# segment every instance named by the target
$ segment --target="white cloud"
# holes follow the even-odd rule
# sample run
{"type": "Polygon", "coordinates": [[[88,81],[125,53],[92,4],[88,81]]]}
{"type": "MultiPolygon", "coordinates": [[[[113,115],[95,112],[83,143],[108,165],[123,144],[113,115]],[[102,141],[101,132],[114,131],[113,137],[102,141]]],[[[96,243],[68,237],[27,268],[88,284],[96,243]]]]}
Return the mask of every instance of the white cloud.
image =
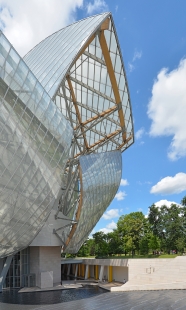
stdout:
{"type": "Polygon", "coordinates": [[[108,224],[105,228],[100,229],[100,231],[104,232],[106,234],[113,231],[113,229],[116,229],[117,227],[116,223],[113,221],[112,222],[108,224]]]}
{"type": "Polygon", "coordinates": [[[100,12],[107,11],[108,9],[108,7],[104,0],[94,0],[94,2],[93,3],[89,2],[87,5],[87,14],[91,14],[95,12],[100,12]]]}
{"type": "Polygon", "coordinates": [[[56,0],[49,1],[41,0],[13,0],[0,0],[0,27],[3,31],[5,35],[19,53],[23,56],[33,47],[43,39],[47,36],[58,30],[63,27],[75,21],[76,14],[76,9],[81,7],[83,4],[83,0],[70,0],[66,1],[56,0]]]}
{"type": "Polygon", "coordinates": [[[172,205],[170,204],[174,204],[179,205],[179,204],[173,201],[163,200],[161,200],[155,203],[156,207],[160,208],[161,206],[166,205],[168,208],[172,205]]]}
{"type": "Polygon", "coordinates": [[[152,122],[150,130],[150,135],[155,137],[158,136],[172,136],[172,141],[169,148],[168,152],[168,156],[171,160],[175,160],[181,157],[186,156],[186,123],[185,119],[186,111],[186,58],[180,62],[180,63],[177,69],[170,72],[165,68],[161,70],[157,77],[157,79],[154,83],[152,90],[152,96],[150,101],[148,105],[148,115],[152,122]]]}
{"type": "Polygon", "coordinates": [[[121,179],[120,186],[124,186],[129,185],[128,181],[126,180],[128,179],[121,179]]]}
{"type": "MultiPolygon", "coordinates": [[[[160,208],[161,206],[166,205],[169,209],[173,203],[174,204],[181,206],[181,205],[173,201],[163,200],[159,200],[161,201],[156,201],[158,202],[154,203],[156,207],[160,208]]],[[[149,212],[149,208],[148,211],[146,215],[145,214],[145,218],[148,218],[149,212]]]]}
{"type": "Polygon", "coordinates": [[[143,135],[145,132],[145,131],[143,127],[136,132],[135,136],[137,140],[141,139],[143,135]]]}
{"type": "Polygon", "coordinates": [[[117,227],[116,223],[113,221],[109,223],[106,227],[110,229],[116,229],[117,227]]]}
{"type": "Polygon", "coordinates": [[[142,56],[142,51],[140,51],[140,52],[136,50],[134,53],[133,60],[133,62],[137,60],[135,59],[140,59],[142,56]]]}
{"type": "Polygon", "coordinates": [[[109,220],[113,218],[119,217],[119,209],[111,209],[107,211],[102,215],[104,216],[102,216],[105,220],[109,220]]]}
{"type": "Polygon", "coordinates": [[[154,194],[175,194],[180,193],[184,191],[186,191],[186,173],[180,173],[177,173],[174,177],[168,176],[164,178],[151,188],[150,192],[154,194]]]}
{"type": "Polygon", "coordinates": [[[124,192],[126,191],[119,191],[115,196],[115,197],[118,201],[123,200],[124,200],[124,198],[128,195],[124,192]]]}
{"type": "Polygon", "coordinates": [[[118,9],[118,5],[116,5],[115,7],[115,11],[117,14],[118,9]]]}

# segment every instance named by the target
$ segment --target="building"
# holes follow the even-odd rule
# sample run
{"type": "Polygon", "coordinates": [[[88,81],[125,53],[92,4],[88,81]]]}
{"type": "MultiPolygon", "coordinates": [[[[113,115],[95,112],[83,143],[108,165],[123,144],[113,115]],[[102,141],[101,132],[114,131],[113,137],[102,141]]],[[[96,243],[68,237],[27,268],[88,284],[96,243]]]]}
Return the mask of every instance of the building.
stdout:
{"type": "Polygon", "coordinates": [[[52,284],[60,281],[60,267],[61,251],[69,253],[76,253],[114,197],[120,184],[122,164],[121,152],[127,149],[134,141],[133,124],[129,92],[121,53],[113,19],[111,13],[103,13],[77,22],[56,32],[39,43],[22,59],[1,32],[0,41],[0,82],[1,109],[0,118],[1,151],[0,162],[1,168],[0,185],[1,189],[0,202],[0,253],[1,287],[7,277],[6,285],[13,287],[27,285],[33,282],[40,287],[50,280],[52,284]]]}

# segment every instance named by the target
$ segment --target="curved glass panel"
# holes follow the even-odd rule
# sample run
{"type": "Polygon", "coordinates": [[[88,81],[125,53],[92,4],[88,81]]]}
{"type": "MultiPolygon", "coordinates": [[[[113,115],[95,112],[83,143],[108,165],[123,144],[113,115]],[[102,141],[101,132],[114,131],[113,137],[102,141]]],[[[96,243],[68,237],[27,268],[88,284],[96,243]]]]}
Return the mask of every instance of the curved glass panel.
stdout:
{"type": "Polygon", "coordinates": [[[108,152],[96,154],[92,154],[80,157],[80,164],[82,172],[82,196],[83,200],[80,217],[77,226],[76,230],[69,243],[64,251],[68,253],[77,253],[79,249],[90,233],[95,225],[111,202],[115,195],[118,189],[121,179],[122,162],[121,155],[121,151],[111,151],[113,152],[108,152]]]}
{"type": "Polygon", "coordinates": [[[84,45],[86,41],[89,37],[96,29],[109,13],[104,13],[99,15],[90,17],[83,20],[77,22],[64,28],[53,34],[45,39],[30,51],[24,58],[25,61],[35,75],[41,83],[50,96],[53,97],[57,90],[61,82],[69,67],[76,55],[84,45]]]}
{"type": "Polygon", "coordinates": [[[1,60],[0,75],[0,257],[6,256],[14,253],[29,245],[41,228],[49,215],[54,203],[58,196],[62,181],[62,176],[66,162],[69,156],[69,152],[72,136],[72,129],[69,123],[58,109],[44,89],[32,73],[1,32],[0,41],[1,60]]]}

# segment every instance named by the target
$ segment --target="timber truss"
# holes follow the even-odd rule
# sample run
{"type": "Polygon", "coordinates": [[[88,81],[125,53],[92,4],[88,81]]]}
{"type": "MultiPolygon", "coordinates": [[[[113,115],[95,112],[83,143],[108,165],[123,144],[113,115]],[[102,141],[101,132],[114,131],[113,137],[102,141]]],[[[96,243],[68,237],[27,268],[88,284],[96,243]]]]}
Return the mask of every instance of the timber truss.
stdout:
{"type": "MultiPolygon", "coordinates": [[[[105,32],[111,33],[110,37],[115,35],[112,27],[110,18],[107,18],[102,24],[100,28],[92,35],[88,41],[82,48],[80,52],[75,58],[58,90],[54,99],[57,105],[70,122],[74,132],[74,137],[71,149],[71,155],[67,163],[65,173],[66,179],[66,183],[62,191],[62,195],[59,201],[58,210],[56,214],[56,219],[60,218],[61,214],[69,216],[73,210],[73,215],[67,226],[70,227],[67,241],[65,244],[59,230],[54,232],[61,238],[64,247],[67,246],[76,229],[82,206],[82,183],[81,170],[78,158],[82,155],[87,155],[93,152],[120,150],[122,151],[130,145],[133,138],[132,128],[128,133],[125,114],[125,107],[123,107],[123,98],[121,98],[121,92],[118,85],[119,81],[116,77],[114,65],[112,59],[113,55],[110,51],[111,47],[108,43],[105,32]],[[74,195],[75,190],[79,192],[74,195]],[[73,199],[75,195],[76,199],[73,199]]],[[[115,58],[120,57],[119,52],[116,52],[115,58]]],[[[127,85],[123,85],[123,90],[127,85]]]]}

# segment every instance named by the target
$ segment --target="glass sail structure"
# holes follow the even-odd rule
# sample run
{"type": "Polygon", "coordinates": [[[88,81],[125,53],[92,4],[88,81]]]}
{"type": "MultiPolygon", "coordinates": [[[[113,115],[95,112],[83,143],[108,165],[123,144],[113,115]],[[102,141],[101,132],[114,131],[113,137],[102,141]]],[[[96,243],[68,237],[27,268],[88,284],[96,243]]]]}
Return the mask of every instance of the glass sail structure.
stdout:
{"type": "Polygon", "coordinates": [[[0,160],[1,169],[0,186],[1,191],[0,202],[0,257],[14,253],[30,244],[40,231],[44,225],[50,225],[50,215],[53,214],[57,224],[53,231],[64,250],[70,253],[76,253],[114,197],[120,184],[122,164],[121,155],[134,141],[134,135],[132,114],[129,91],[121,52],[111,12],[89,17],[66,27],[49,36],[37,45],[22,59],[17,53],[2,33],[0,39],[0,132],[1,141],[0,148],[1,155],[0,160]]]}

